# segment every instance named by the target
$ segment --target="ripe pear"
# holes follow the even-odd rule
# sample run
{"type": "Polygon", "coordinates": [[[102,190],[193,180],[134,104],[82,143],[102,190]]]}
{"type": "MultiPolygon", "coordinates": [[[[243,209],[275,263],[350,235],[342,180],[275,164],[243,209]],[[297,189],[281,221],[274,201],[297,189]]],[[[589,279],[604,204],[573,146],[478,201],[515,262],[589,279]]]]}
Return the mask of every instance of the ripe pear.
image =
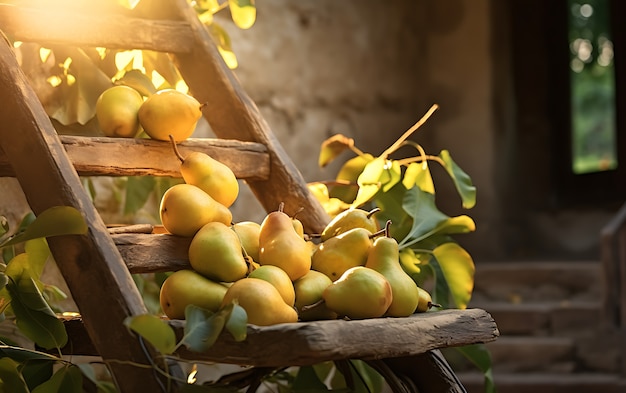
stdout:
{"type": "Polygon", "coordinates": [[[383,236],[375,239],[369,253],[365,266],[377,271],[383,275],[391,285],[393,297],[392,301],[385,315],[393,317],[405,317],[414,313],[418,307],[419,297],[418,286],[410,276],[406,274],[401,265],[399,259],[399,249],[397,241],[393,237],[383,236]]]}
{"type": "Polygon", "coordinates": [[[312,256],[312,269],[326,274],[332,281],[337,280],[347,270],[352,267],[365,265],[372,242],[371,238],[372,233],[364,228],[353,228],[347,231],[329,239],[319,244],[312,256]]]}
{"type": "Polygon", "coordinates": [[[379,229],[379,224],[373,215],[381,209],[376,208],[370,211],[357,208],[350,208],[336,215],[325,227],[321,234],[321,241],[325,241],[332,237],[336,236],[350,229],[360,227],[366,229],[372,233],[376,233],[379,229]]]}
{"type": "Polygon", "coordinates": [[[138,111],[144,101],[140,93],[136,90],[130,87],[122,85],[116,85],[105,90],[99,97],[96,102],[96,116],[99,127],[104,134],[109,137],[117,137],[132,138],[136,136],[140,129],[140,125],[138,117],[138,111]]]}
{"type": "Polygon", "coordinates": [[[215,312],[219,309],[227,289],[225,285],[211,280],[192,270],[186,269],[176,271],[167,277],[161,286],[159,299],[161,307],[166,316],[171,319],[185,319],[185,308],[190,304],[215,312]]]}
{"type": "Polygon", "coordinates": [[[248,277],[262,279],[274,285],[287,305],[294,306],[295,300],[295,292],[293,284],[290,278],[284,270],[276,266],[270,265],[263,265],[258,267],[248,274],[248,277]]]}
{"type": "Polygon", "coordinates": [[[232,212],[227,208],[216,201],[198,187],[187,184],[176,184],[168,189],[162,196],[160,204],[160,216],[163,226],[169,233],[180,236],[187,237],[193,237],[199,229],[207,223],[215,221],[230,225],[232,218],[232,212]]]}
{"type": "Polygon", "coordinates": [[[323,299],[327,307],[341,316],[347,317],[351,319],[358,319],[375,318],[383,316],[391,303],[393,298],[391,286],[387,280],[383,275],[372,269],[362,266],[357,266],[347,270],[343,275],[324,290],[323,295],[323,299]]]}
{"type": "Polygon", "coordinates": [[[177,147],[172,135],[169,136],[175,153],[181,162],[180,171],[182,177],[187,184],[191,184],[197,186],[207,193],[217,201],[227,207],[231,206],[237,198],[239,193],[239,185],[238,180],[233,172],[228,166],[217,160],[202,152],[196,151],[190,153],[185,157],[182,156],[177,147]]]}
{"type": "Polygon", "coordinates": [[[418,287],[419,295],[419,300],[418,305],[416,311],[419,312],[425,312],[429,310],[430,308],[435,307],[441,307],[440,305],[432,303],[432,298],[429,292],[424,289],[420,287],[418,287]]]}
{"type": "Polygon", "coordinates": [[[190,137],[194,132],[196,125],[202,114],[201,109],[202,105],[192,96],[174,89],[164,89],[157,92],[146,99],[138,110],[138,117],[140,123],[147,135],[156,140],[168,141],[171,134],[176,142],[182,141],[190,137]]]}
{"type": "Polygon", "coordinates": [[[311,249],[309,244],[296,231],[293,225],[292,218],[282,211],[282,203],[278,210],[268,213],[262,222],[259,235],[259,263],[262,265],[274,265],[283,269],[293,281],[305,275],[311,269],[311,249]]]}
{"type": "Polygon", "coordinates": [[[306,321],[332,319],[337,319],[337,314],[329,309],[322,300],[322,295],[327,286],[332,285],[332,280],[326,275],[320,272],[311,269],[309,272],[299,279],[293,282],[295,293],[295,306],[301,320],[306,321]]]}
{"type": "Polygon", "coordinates": [[[294,308],[286,304],[278,291],[273,285],[266,281],[258,278],[252,278],[246,277],[235,282],[229,287],[222,302],[223,306],[227,305],[236,300],[240,306],[246,310],[248,317],[248,323],[261,326],[267,326],[282,323],[286,323],[297,322],[298,316],[294,308]]]}
{"type": "Polygon", "coordinates": [[[239,237],[242,246],[248,256],[258,263],[259,259],[259,242],[260,224],[253,221],[243,221],[232,224],[232,228],[239,237]]]}
{"type": "Polygon", "coordinates": [[[193,269],[206,277],[217,281],[226,282],[233,282],[246,276],[248,272],[248,266],[242,252],[241,244],[237,235],[230,227],[221,222],[210,222],[201,227],[192,239],[188,249],[188,255],[190,264],[193,269]]]}

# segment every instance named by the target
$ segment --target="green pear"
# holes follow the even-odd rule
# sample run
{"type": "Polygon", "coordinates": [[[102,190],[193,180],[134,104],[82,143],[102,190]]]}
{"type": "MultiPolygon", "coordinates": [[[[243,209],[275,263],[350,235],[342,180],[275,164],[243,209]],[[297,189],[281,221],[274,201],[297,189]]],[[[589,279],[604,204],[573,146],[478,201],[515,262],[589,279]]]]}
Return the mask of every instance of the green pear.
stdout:
{"type": "Polygon", "coordinates": [[[353,228],[319,244],[312,256],[312,269],[324,273],[333,281],[338,279],[347,270],[352,267],[365,265],[372,242],[371,238],[372,233],[364,228],[353,228]]]}
{"type": "Polygon", "coordinates": [[[337,319],[337,314],[329,309],[322,300],[322,294],[327,287],[332,284],[332,280],[326,275],[315,270],[311,270],[293,283],[295,294],[295,306],[300,320],[307,321],[333,319],[337,319]]]}
{"type": "Polygon", "coordinates": [[[391,286],[387,280],[383,275],[372,269],[362,266],[357,266],[347,270],[343,275],[324,290],[323,295],[323,299],[327,307],[341,316],[347,317],[351,319],[358,319],[375,318],[383,316],[391,303],[393,298],[391,286]]]}
{"type": "Polygon", "coordinates": [[[171,319],[185,319],[185,308],[191,304],[215,312],[219,309],[227,289],[225,285],[211,280],[192,270],[185,269],[174,272],[165,279],[161,287],[159,297],[161,307],[166,316],[171,319]]]}
{"type": "Polygon", "coordinates": [[[288,274],[292,281],[294,281],[303,276],[311,269],[311,247],[304,238],[297,233],[293,225],[292,218],[282,211],[282,203],[278,210],[268,213],[262,222],[259,235],[259,263],[262,265],[272,265],[280,267],[288,274]]]}
{"type": "Polygon", "coordinates": [[[418,287],[414,280],[404,271],[400,263],[399,256],[399,249],[397,241],[393,237],[383,236],[375,239],[369,253],[365,266],[377,271],[383,275],[391,285],[393,297],[392,301],[385,315],[393,317],[405,317],[411,315],[416,311],[419,300],[419,296],[418,287]]]}
{"type": "Polygon", "coordinates": [[[246,277],[235,282],[229,287],[222,302],[222,306],[228,305],[235,301],[246,310],[248,318],[248,323],[253,325],[266,326],[282,323],[290,323],[298,321],[298,315],[294,308],[286,304],[277,289],[270,283],[262,279],[246,277]]]}
{"type": "Polygon", "coordinates": [[[271,265],[263,265],[258,267],[248,274],[248,277],[253,278],[258,278],[267,281],[276,287],[286,304],[290,306],[293,306],[295,302],[295,292],[293,284],[287,273],[279,267],[271,265]]]}
{"type": "Polygon", "coordinates": [[[176,235],[186,237],[193,237],[201,227],[210,222],[221,222],[229,226],[232,220],[232,212],[227,208],[216,201],[198,187],[192,185],[181,183],[173,186],[166,190],[161,199],[160,206],[160,216],[163,227],[170,233],[176,235]]]}
{"type": "Polygon", "coordinates": [[[164,89],[157,92],[146,99],[138,110],[138,119],[145,132],[150,138],[165,141],[170,141],[169,135],[172,135],[175,141],[182,141],[190,137],[195,130],[198,121],[202,115],[201,109],[202,105],[193,97],[187,94],[174,89],[164,89]]]}
{"type": "Polygon", "coordinates": [[[228,226],[221,222],[210,222],[201,227],[192,239],[188,249],[188,255],[190,264],[193,269],[204,276],[213,280],[223,282],[233,282],[245,277],[248,272],[248,266],[242,252],[242,246],[236,233],[228,226]]]}
{"type": "Polygon", "coordinates": [[[419,301],[416,310],[418,312],[426,312],[433,307],[442,307],[438,304],[433,304],[432,299],[432,298],[429,292],[424,289],[420,287],[418,287],[419,295],[419,301]]]}
{"type": "Polygon", "coordinates": [[[136,136],[140,129],[140,124],[138,116],[139,109],[143,103],[143,98],[138,91],[130,87],[122,85],[116,85],[105,90],[98,98],[96,102],[96,117],[99,127],[106,137],[119,137],[132,138],[136,136]]]}
{"type": "Polygon", "coordinates": [[[175,153],[181,162],[180,168],[180,172],[185,182],[199,187],[213,198],[224,206],[229,207],[234,203],[238,196],[239,192],[239,185],[238,180],[233,172],[228,166],[206,154],[202,152],[196,151],[190,153],[184,158],[177,148],[175,139],[170,134],[170,139],[175,153]]]}
{"type": "Polygon", "coordinates": [[[320,238],[322,242],[349,230],[358,227],[366,229],[372,233],[376,233],[379,229],[379,224],[373,215],[381,209],[376,208],[370,211],[357,208],[350,208],[336,215],[326,226],[322,232],[320,238]]]}
{"type": "Polygon", "coordinates": [[[239,237],[242,246],[248,256],[258,263],[259,259],[259,242],[260,224],[253,221],[243,221],[232,224],[232,228],[239,237]]]}

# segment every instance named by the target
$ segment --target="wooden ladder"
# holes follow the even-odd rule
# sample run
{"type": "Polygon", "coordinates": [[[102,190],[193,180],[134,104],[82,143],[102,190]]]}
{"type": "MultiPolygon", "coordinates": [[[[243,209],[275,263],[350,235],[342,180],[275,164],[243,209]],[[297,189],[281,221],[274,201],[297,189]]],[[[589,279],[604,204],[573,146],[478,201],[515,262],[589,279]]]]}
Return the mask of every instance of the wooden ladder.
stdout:
{"type": "MultiPolygon", "coordinates": [[[[49,238],[50,249],[80,311],[81,319],[66,326],[86,338],[92,351],[106,361],[121,392],[162,391],[163,381],[152,369],[129,365],[158,363],[161,356],[140,340],[121,323],[128,317],[148,313],[131,274],[174,270],[189,267],[186,252],[189,240],[165,234],[111,234],[82,186],[79,175],[101,175],[116,176],[139,175],[180,177],[169,143],[142,139],[123,139],[59,136],[19,65],[9,42],[2,39],[0,46],[0,176],[13,176],[17,178],[31,208],[36,215],[53,206],[73,206],[83,213],[89,229],[86,235],[49,238]]],[[[224,63],[209,35],[186,0],[155,0],[124,14],[102,11],[97,14],[77,8],[49,10],[0,4],[0,29],[20,41],[118,49],[146,49],[170,53],[195,98],[208,104],[204,114],[217,138],[190,139],[180,144],[182,152],[194,150],[203,151],[232,167],[237,177],[246,181],[264,208],[271,212],[283,201],[287,212],[304,207],[303,224],[309,233],[319,233],[328,221],[325,211],[309,192],[302,176],[276,139],[254,103],[242,89],[237,79],[224,63]],[[53,29],[47,27],[50,20],[69,22],[53,29]],[[32,22],[27,26],[19,22],[27,16],[32,22]]],[[[496,324],[484,309],[439,311],[405,318],[356,321],[321,321],[265,327],[249,326],[247,339],[240,344],[224,334],[206,354],[190,353],[182,349],[176,354],[184,358],[263,367],[275,367],[314,364],[326,360],[365,359],[382,371],[389,370],[404,378],[402,386],[392,386],[393,391],[462,392],[463,388],[438,352],[440,348],[492,341],[499,335],[496,324]]],[[[72,334],[70,347],[78,354],[84,346],[72,334]]],[[[185,321],[170,321],[180,335],[185,321]]]]}

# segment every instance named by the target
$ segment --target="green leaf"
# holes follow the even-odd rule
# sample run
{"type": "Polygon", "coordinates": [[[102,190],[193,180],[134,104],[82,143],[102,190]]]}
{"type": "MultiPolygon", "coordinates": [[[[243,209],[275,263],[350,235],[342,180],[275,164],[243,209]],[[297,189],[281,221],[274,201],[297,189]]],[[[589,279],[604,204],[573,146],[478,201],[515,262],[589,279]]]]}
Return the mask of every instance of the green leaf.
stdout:
{"type": "Polygon", "coordinates": [[[441,305],[443,309],[450,308],[450,289],[446,280],[445,276],[442,271],[441,267],[437,259],[433,258],[423,271],[427,274],[431,274],[434,279],[434,287],[431,293],[432,298],[434,303],[441,305]]]}
{"type": "Polygon", "coordinates": [[[301,366],[299,368],[292,385],[292,390],[297,393],[312,392],[325,392],[330,390],[327,387],[319,377],[312,366],[301,366]]]}
{"type": "Polygon", "coordinates": [[[121,78],[116,81],[116,85],[117,84],[128,86],[138,91],[142,95],[147,97],[157,92],[157,90],[151,80],[146,74],[139,70],[133,69],[134,70],[127,71],[121,78]]]}
{"type": "Polygon", "coordinates": [[[231,309],[229,313],[227,321],[225,327],[231,334],[237,342],[244,341],[247,336],[247,313],[243,307],[236,303],[232,303],[232,304],[226,307],[231,309]]]}
{"type": "Polygon", "coordinates": [[[86,377],[95,384],[98,390],[98,393],[117,393],[118,391],[113,383],[108,381],[104,381],[98,380],[94,369],[92,365],[88,363],[78,363],[77,366],[81,371],[84,377],[86,377]]]}
{"type": "Polygon", "coordinates": [[[417,186],[422,190],[431,194],[435,194],[434,185],[427,161],[419,162],[421,163],[416,162],[410,163],[407,167],[403,179],[403,184],[407,189],[411,189],[413,186],[417,186]]]}
{"type": "Polygon", "coordinates": [[[27,362],[23,363],[20,369],[23,377],[27,384],[29,389],[33,389],[37,386],[45,382],[51,378],[53,374],[56,361],[46,360],[41,360],[30,360],[27,362]]]}
{"type": "Polygon", "coordinates": [[[381,179],[382,189],[383,193],[388,191],[402,180],[401,166],[398,161],[392,160],[388,160],[384,168],[385,170],[383,173],[383,178],[381,179]]]}
{"type": "Polygon", "coordinates": [[[186,322],[182,342],[186,347],[192,351],[199,352],[203,352],[212,346],[219,336],[225,325],[226,317],[223,312],[212,313],[211,311],[192,305],[188,305],[185,310],[185,318],[186,322]]]}
{"type": "Polygon", "coordinates": [[[208,30],[216,42],[217,47],[219,52],[227,65],[231,69],[237,68],[238,64],[237,60],[232,48],[230,37],[226,31],[215,22],[208,26],[208,30]]]}
{"type": "Polygon", "coordinates": [[[82,391],[82,383],[83,377],[79,368],[75,365],[71,364],[67,364],[55,372],[52,378],[36,387],[31,393],[74,393],[72,392],[81,393],[82,391]]]}
{"type": "Polygon", "coordinates": [[[454,347],[477,367],[484,375],[484,393],[496,393],[492,370],[492,361],[490,352],[484,344],[473,344],[468,346],[454,347]]]}
{"type": "Polygon", "coordinates": [[[139,315],[127,317],[124,322],[125,326],[141,336],[159,351],[165,354],[170,354],[175,350],[176,344],[176,340],[175,333],[172,327],[167,324],[167,323],[156,315],[148,314],[139,315]]]}
{"type": "Polygon", "coordinates": [[[37,238],[26,241],[25,246],[25,252],[28,256],[28,266],[33,278],[38,279],[42,275],[45,264],[51,253],[45,238],[37,238]]]}
{"type": "Polygon", "coordinates": [[[5,216],[0,215],[0,238],[6,234],[9,230],[9,225],[8,221],[5,216]]]}
{"type": "MultiPolygon", "coordinates": [[[[318,164],[320,168],[324,168],[344,152],[354,146],[354,139],[347,137],[342,134],[335,134],[322,142],[318,159],[318,164]]],[[[343,172],[349,171],[351,175],[359,173],[362,171],[365,162],[361,163],[357,156],[347,161],[337,175],[338,179],[343,172]],[[353,170],[349,168],[355,167],[353,170]],[[356,169],[358,172],[354,173],[356,169]]],[[[356,180],[356,176],[351,180],[356,180]]]]}
{"type": "Polygon", "coordinates": [[[232,19],[236,26],[242,29],[248,29],[254,25],[256,18],[256,9],[254,0],[228,0],[230,10],[232,19]]]}
{"type": "Polygon", "coordinates": [[[15,393],[29,393],[29,390],[24,379],[18,370],[18,363],[9,358],[0,358],[0,381],[2,384],[0,385],[1,391],[15,393]]]}
{"type": "Polygon", "coordinates": [[[11,297],[11,306],[16,318],[16,324],[23,334],[44,349],[61,348],[67,343],[67,333],[63,324],[56,316],[44,299],[35,282],[29,275],[25,274],[20,276],[17,281],[10,281],[6,287],[11,297]]]}
{"type": "Polygon", "coordinates": [[[5,247],[41,237],[46,237],[76,234],[86,234],[88,229],[83,216],[76,208],[69,206],[56,206],[47,209],[40,214],[28,227],[24,232],[12,238],[8,241],[0,245],[0,247],[5,247]]]}
{"type": "Polygon", "coordinates": [[[424,238],[442,223],[446,221],[449,217],[437,209],[435,202],[434,195],[426,192],[416,187],[414,187],[406,191],[403,201],[403,207],[405,211],[413,220],[413,225],[408,235],[400,241],[400,248],[406,247],[419,241],[424,238]]]}
{"type": "Polygon", "coordinates": [[[126,215],[135,213],[143,207],[154,190],[156,183],[155,179],[151,176],[130,176],[127,178],[126,189],[126,197],[124,209],[124,214],[126,215]]]}
{"type": "Polygon", "coordinates": [[[452,297],[458,308],[465,309],[470,300],[473,291],[474,281],[475,265],[469,253],[456,243],[451,242],[440,245],[433,250],[434,255],[437,260],[451,293],[452,297]]]}
{"type": "Polygon", "coordinates": [[[59,361],[59,358],[49,354],[30,349],[17,346],[5,345],[0,345],[0,358],[4,358],[7,357],[12,359],[19,363],[35,361],[37,360],[55,362],[59,361]]]}
{"type": "Polygon", "coordinates": [[[467,209],[474,207],[476,200],[476,188],[473,184],[468,174],[463,171],[452,159],[448,151],[446,150],[442,150],[439,155],[445,164],[445,168],[452,179],[457,190],[462,200],[462,206],[467,209]]]}
{"type": "Polygon", "coordinates": [[[368,202],[376,196],[382,185],[381,183],[381,179],[385,171],[387,160],[381,157],[377,157],[366,164],[362,172],[359,176],[357,180],[359,187],[357,195],[351,206],[354,207],[359,207],[368,202]]]}

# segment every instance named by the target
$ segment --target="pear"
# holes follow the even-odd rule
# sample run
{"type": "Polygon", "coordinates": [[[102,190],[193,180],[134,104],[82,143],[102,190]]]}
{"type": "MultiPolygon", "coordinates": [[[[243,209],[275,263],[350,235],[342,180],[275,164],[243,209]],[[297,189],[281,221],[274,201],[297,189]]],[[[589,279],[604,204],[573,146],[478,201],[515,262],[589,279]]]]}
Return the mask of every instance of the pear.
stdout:
{"type": "Polygon", "coordinates": [[[248,274],[248,277],[262,279],[274,285],[287,305],[294,306],[295,300],[295,292],[293,284],[290,278],[284,270],[276,266],[270,265],[263,265],[258,267],[248,274]]]}
{"type": "Polygon", "coordinates": [[[174,272],[165,279],[161,287],[159,297],[161,307],[166,316],[171,319],[185,319],[185,308],[191,304],[215,312],[218,310],[221,305],[223,298],[227,290],[226,286],[208,279],[193,270],[185,269],[174,272]]]}
{"type": "Polygon", "coordinates": [[[193,269],[206,277],[217,281],[226,282],[233,282],[245,277],[248,272],[248,266],[242,252],[241,244],[237,235],[230,227],[221,222],[210,222],[201,227],[192,239],[188,249],[188,255],[190,264],[193,269]]]}
{"type": "Polygon", "coordinates": [[[259,259],[259,242],[260,224],[253,221],[243,221],[232,224],[232,228],[239,237],[242,246],[248,256],[258,263],[259,259]]]}
{"type": "Polygon", "coordinates": [[[192,185],[181,183],[173,186],[166,190],[161,199],[160,206],[160,216],[163,227],[170,233],[176,235],[186,237],[193,237],[199,229],[207,223],[215,221],[230,225],[232,218],[232,214],[230,210],[216,201],[198,187],[192,185]]]}
{"type": "Polygon", "coordinates": [[[391,285],[393,297],[392,302],[384,315],[395,317],[405,317],[414,313],[418,307],[419,297],[418,287],[414,280],[403,270],[399,260],[399,249],[397,241],[393,237],[383,236],[375,239],[369,253],[365,266],[377,271],[383,275],[391,285]]]}
{"type": "Polygon", "coordinates": [[[337,319],[337,314],[329,309],[322,300],[322,295],[327,286],[332,285],[332,280],[326,275],[320,272],[311,269],[307,274],[297,280],[293,284],[295,295],[295,306],[299,315],[299,319],[305,321],[332,319],[337,319]]]}
{"type": "Polygon", "coordinates": [[[252,278],[246,277],[235,282],[229,287],[222,301],[222,306],[228,305],[236,300],[239,305],[245,309],[248,316],[248,323],[261,326],[267,326],[282,323],[286,323],[297,322],[298,316],[294,308],[286,304],[277,289],[273,285],[266,281],[258,278],[252,278]]]}
{"type": "Polygon", "coordinates": [[[322,242],[327,240],[332,237],[336,236],[353,228],[361,227],[366,229],[372,233],[379,231],[379,225],[373,215],[381,209],[377,208],[370,211],[357,208],[350,208],[336,215],[326,226],[322,232],[320,238],[322,242]]]}
{"type": "Polygon", "coordinates": [[[303,276],[311,269],[311,247],[304,239],[294,228],[292,218],[282,211],[283,205],[282,203],[278,210],[268,213],[262,222],[259,235],[259,263],[262,265],[273,265],[282,268],[289,276],[292,282],[303,276]]]}
{"type": "Polygon", "coordinates": [[[425,312],[429,310],[430,308],[435,307],[442,307],[438,304],[434,304],[432,301],[432,298],[429,292],[424,289],[420,287],[418,287],[419,296],[419,300],[418,305],[416,311],[422,313],[420,312],[425,312]]]}
{"type": "Polygon", "coordinates": [[[358,319],[375,318],[383,316],[391,303],[393,298],[391,286],[387,280],[383,275],[372,269],[362,266],[357,266],[347,270],[343,275],[324,290],[323,295],[323,299],[327,307],[341,316],[347,317],[351,319],[358,319]]]}
{"type": "Polygon", "coordinates": [[[180,172],[185,182],[199,187],[217,201],[227,207],[231,206],[237,198],[239,193],[239,185],[238,180],[233,172],[228,166],[217,160],[202,152],[196,151],[190,153],[184,158],[177,148],[175,139],[170,135],[170,140],[172,144],[174,152],[181,162],[180,168],[180,172]]]}
{"type": "Polygon", "coordinates": [[[138,110],[138,118],[140,123],[147,135],[156,140],[168,141],[171,134],[176,142],[183,141],[191,136],[195,130],[196,125],[202,114],[201,110],[202,106],[195,98],[187,94],[174,89],[164,89],[157,92],[146,99],[138,110]]]}
{"type": "Polygon", "coordinates": [[[123,85],[116,85],[105,90],[98,98],[96,102],[96,118],[100,129],[107,137],[119,137],[132,138],[136,136],[140,129],[140,125],[138,117],[138,111],[144,101],[140,93],[136,90],[130,87],[123,85]]]}
{"type": "Polygon", "coordinates": [[[312,269],[324,273],[333,281],[338,279],[347,270],[352,267],[365,265],[372,242],[371,237],[372,233],[364,228],[353,228],[347,231],[329,239],[319,244],[312,256],[312,269]]]}

